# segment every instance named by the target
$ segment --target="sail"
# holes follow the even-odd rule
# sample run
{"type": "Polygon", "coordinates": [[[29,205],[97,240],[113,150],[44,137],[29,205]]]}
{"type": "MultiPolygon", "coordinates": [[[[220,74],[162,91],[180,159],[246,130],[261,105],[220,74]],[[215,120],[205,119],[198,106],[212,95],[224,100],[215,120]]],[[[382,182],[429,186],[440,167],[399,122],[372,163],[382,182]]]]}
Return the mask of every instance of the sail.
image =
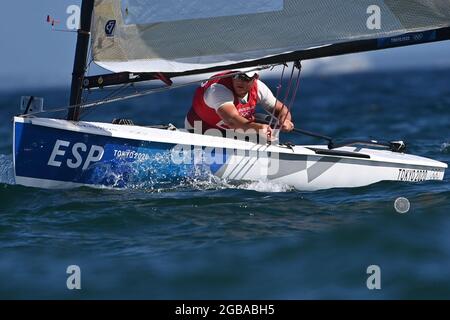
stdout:
{"type": "Polygon", "coordinates": [[[249,66],[267,62],[273,63],[345,53],[441,40],[450,37],[450,0],[235,0],[188,0],[95,0],[92,28],[92,56],[95,63],[114,72],[136,72],[193,73],[212,68],[223,69],[238,64],[249,66]]]}

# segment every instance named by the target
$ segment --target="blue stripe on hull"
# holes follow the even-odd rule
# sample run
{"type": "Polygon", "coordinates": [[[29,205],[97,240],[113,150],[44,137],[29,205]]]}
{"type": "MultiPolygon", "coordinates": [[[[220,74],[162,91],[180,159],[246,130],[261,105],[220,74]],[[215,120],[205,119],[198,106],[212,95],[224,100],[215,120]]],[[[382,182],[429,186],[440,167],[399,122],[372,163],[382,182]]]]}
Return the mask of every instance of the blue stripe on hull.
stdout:
{"type": "Polygon", "coordinates": [[[34,125],[26,123],[15,123],[15,168],[16,176],[95,185],[101,185],[113,187],[146,186],[155,186],[175,182],[190,176],[207,174],[218,169],[216,165],[207,166],[200,164],[194,164],[191,154],[186,162],[179,164],[173,163],[171,156],[174,144],[142,141],[98,135],[77,132],[34,125]]]}

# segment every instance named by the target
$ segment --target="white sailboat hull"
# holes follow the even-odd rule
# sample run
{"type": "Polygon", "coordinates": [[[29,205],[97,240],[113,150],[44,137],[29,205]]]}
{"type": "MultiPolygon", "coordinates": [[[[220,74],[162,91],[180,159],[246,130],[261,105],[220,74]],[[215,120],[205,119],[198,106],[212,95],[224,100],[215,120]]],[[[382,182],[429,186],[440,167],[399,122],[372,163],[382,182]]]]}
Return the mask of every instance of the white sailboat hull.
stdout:
{"type": "Polygon", "coordinates": [[[16,184],[44,188],[70,188],[84,186],[122,188],[151,184],[162,184],[209,175],[213,175],[229,181],[270,181],[294,187],[299,190],[315,190],[345,187],[360,187],[383,181],[402,181],[417,182],[429,180],[443,180],[447,164],[423,157],[376,149],[344,147],[329,151],[326,146],[300,146],[266,145],[226,138],[195,134],[180,130],[169,130],[135,126],[88,122],[73,122],[55,119],[14,117],[14,167],[16,184]]]}

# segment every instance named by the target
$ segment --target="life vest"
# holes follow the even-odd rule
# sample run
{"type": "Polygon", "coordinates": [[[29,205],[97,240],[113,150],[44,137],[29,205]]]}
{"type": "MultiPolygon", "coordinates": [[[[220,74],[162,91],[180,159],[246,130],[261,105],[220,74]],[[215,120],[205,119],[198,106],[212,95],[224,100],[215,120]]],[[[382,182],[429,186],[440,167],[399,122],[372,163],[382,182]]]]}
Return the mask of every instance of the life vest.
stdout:
{"type": "MultiPolygon", "coordinates": [[[[192,106],[187,115],[187,120],[192,127],[194,127],[194,121],[202,121],[202,129],[204,133],[207,129],[215,128],[221,130],[229,128],[223,121],[214,108],[207,105],[204,99],[204,94],[209,87],[216,83],[224,86],[234,93],[234,105],[241,116],[251,121],[254,121],[254,117],[256,106],[258,102],[258,92],[257,81],[254,82],[248,93],[247,103],[243,104],[240,99],[233,91],[232,77],[226,77],[224,78],[218,78],[209,80],[196,89],[193,100],[192,106]]],[[[229,70],[229,72],[219,73],[212,77],[213,78],[223,76],[234,72],[229,70]]]]}

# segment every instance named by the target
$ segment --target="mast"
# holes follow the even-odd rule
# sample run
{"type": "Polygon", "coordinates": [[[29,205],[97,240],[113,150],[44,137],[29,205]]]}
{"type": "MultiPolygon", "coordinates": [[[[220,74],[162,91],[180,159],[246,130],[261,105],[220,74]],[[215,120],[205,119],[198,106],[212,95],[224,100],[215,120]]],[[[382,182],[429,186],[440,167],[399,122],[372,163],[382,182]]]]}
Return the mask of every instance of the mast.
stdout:
{"type": "MultiPolygon", "coordinates": [[[[94,0],[82,0],[80,26],[77,32],[78,33],[74,63],[73,68],[70,99],[69,105],[72,106],[77,105],[81,103],[83,79],[86,67],[86,63],[90,36],[91,22],[94,4],[94,0]]],[[[69,109],[67,120],[78,121],[80,113],[80,107],[74,107],[69,109]]]]}

